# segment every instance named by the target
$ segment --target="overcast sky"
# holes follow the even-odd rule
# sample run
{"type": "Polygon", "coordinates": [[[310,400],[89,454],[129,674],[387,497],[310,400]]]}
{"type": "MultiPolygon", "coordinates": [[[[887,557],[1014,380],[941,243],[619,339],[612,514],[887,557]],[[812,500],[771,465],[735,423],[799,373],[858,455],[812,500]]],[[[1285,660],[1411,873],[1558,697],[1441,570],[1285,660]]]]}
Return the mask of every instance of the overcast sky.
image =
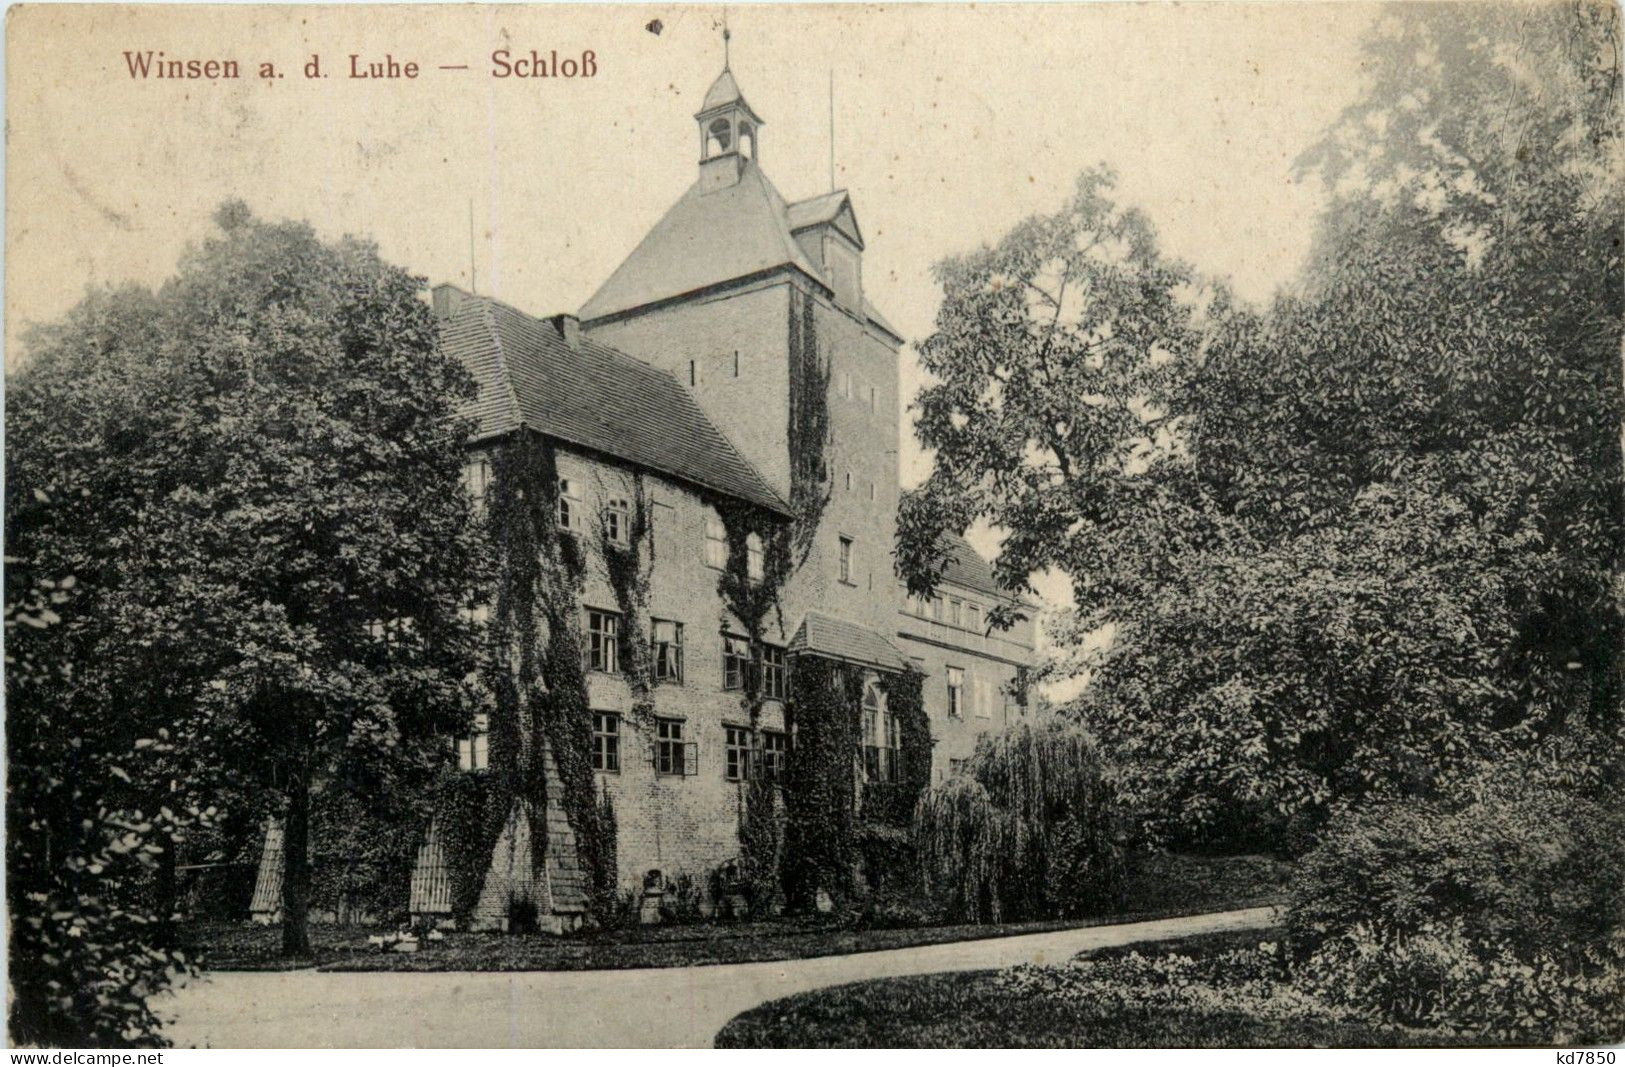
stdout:
{"type": "MultiPolygon", "coordinates": [[[[239,196],[262,216],[306,218],[325,234],[355,233],[376,240],[384,256],[436,281],[470,282],[470,201],[479,289],[537,314],[578,308],[694,178],[699,141],[692,115],[721,65],[720,8],[202,8],[127,8],[14,8],[8,34],[6,341],[9,368],[23,322],[60,316],[92,282],[161,281],[222,200],[239,196]],[[493,49],[597,53],[597,77],[572,81],[491,78],[493,49]],[[179,58],[237,58],[245,76],[237,82],[131,80],[122,52],[151,49],[179,58]],[[376,82],[345,79],[349,53],[420,63],[418,79],[376,82]],[[300,66],[317,52],[330,77],[306,81],[300,66]],[[260,60],[274,61],[285,77],[264,82],[254,75],[260,60]]],[[[1081,169],[1102,160],[1119,170],[1121,198],[1147,210],[1169,251],[1260,301],[1295,273],[1306,252],[1321,193],[1294,181],[1292,162],[1358,89],[1357,39],[1375,10],[1366,4],[1095,4],[1072,7],[729,7],[734,74],[764,122],[759,156],[770,179],[792,201],[829,189],[829,75],[834,75],[836,185],[850,189],[866,240],[867,295],[908,339],[928,334],[939,295],[929,271],[934,260],[993,240],[1024,216],[1058,207],[1081,169]]],[[[928,468],[904,429],[904,484],[928,468]]],[[[920,378],[905,350],[903,397],[910,397],[920,378]]]]}

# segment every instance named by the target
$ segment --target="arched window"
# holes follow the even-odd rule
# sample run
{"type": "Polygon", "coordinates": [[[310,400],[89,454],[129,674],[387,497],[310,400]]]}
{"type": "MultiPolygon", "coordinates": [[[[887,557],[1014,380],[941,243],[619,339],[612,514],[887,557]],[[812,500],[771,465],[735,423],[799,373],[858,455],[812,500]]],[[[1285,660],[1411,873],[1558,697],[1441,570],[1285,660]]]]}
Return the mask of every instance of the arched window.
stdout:
{"type": "Polygon", "coordinates": [[[708,143],[711,149],[706,155],[710,156],[729,152],[733,142],[733,133],[730,121],[727,117],[719,117],[710,123],[708,128],[709,138],[708,143]]]}
{"type": "Polygon", "coordinates": [[[900,741],[898,723],[889,709],[884,691],[874,680],[866,682],[863,697],[864,765],[867,779],[872,782],[893,782],[898,778],[900,741]]]}
{"type": "Polygon", "coordinates": [[[765,561],[763,543],[761,537],[754,532],[748,535],[746,543],[747,553],[747,576],[750,582],[755,583],[761,582],[765,575],[765,561]]]}

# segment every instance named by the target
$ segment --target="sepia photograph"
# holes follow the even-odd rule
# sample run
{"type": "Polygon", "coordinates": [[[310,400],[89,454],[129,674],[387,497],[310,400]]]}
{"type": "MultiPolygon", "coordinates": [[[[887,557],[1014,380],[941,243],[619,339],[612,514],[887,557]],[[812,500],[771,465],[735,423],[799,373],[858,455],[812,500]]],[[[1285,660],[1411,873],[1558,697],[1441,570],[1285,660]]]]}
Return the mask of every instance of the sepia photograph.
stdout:
{"type": "Polygon", "coordinates": [[[1531,1049],[1611,1065],[1625,1035],[1625,135],[1620,6],[1610,0],[1214,1],[1024,4],[16,4],[5,17],[4,733],[7,1040],[10,1049],[1531,1049]]]}

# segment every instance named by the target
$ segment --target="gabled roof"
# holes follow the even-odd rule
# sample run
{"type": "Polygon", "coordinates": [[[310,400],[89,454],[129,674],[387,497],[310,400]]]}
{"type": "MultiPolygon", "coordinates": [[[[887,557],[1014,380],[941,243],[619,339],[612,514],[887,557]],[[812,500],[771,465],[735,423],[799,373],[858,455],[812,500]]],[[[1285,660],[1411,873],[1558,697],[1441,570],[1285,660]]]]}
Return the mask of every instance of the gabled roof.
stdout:
{"type": "Polygon", "coordinates": [[[822,284],[822,274],[801,249],[787,224],[787,205],[753,160],[742,159],[739,181],[731,185],[707,191],[696,181],[580,310],[581,320],[588,322],[781,267],[794,267],[822,284]]]}
{"type": "Polygon", "coordinates": [[[859,249],[865,248],[847,190],[836,190],[828,193],[789,205],[787,211],[787,222],[792,233],[823,224],[835,224],[852,239],[859,249]]]}
{"type": "Polygon", "coordinates": [[[791,653],[808,653],[889,671],[903,671],[911,666],[909,660],[882,635],[866,627],[816,611],[809,611],[788,646],[791,653]]]}
{"type": "Polygon", "coordinates": [[[1003,598],[1009,598],[1010,594],[1000,589],[994,578],[992,566],[961,536],[945,532],[939,539],[939,549],[946,556],[941,581],[1003,598]]]}
{"type": "Polygon", "coordinates": [[[787,515],[787,506],[712,423],[674,376],[573,330],[569,340],[553,322],[540,320],[492,299],[465,295],[440,324],[441,344],[468,367],[478,382],[478,395],[464,410],[476,420],[475,441],[500,436],[525,426],[551,438],[787,515]]]}

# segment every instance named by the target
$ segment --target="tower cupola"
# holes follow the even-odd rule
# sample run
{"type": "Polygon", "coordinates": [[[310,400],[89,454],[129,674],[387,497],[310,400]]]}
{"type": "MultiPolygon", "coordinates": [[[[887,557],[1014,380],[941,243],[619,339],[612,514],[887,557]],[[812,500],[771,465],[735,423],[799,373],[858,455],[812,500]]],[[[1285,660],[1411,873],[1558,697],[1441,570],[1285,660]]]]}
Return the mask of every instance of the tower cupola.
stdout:
{"type": "Polygon", "coordinates": [[[696,114],[701,144],[700,164],[702,181],[709,189],[734,184],[747,162],[759,158],[759,129],[764,123],[745,100],[725,60],[725,68],[706,93],[701,108],[696,114]]]}

